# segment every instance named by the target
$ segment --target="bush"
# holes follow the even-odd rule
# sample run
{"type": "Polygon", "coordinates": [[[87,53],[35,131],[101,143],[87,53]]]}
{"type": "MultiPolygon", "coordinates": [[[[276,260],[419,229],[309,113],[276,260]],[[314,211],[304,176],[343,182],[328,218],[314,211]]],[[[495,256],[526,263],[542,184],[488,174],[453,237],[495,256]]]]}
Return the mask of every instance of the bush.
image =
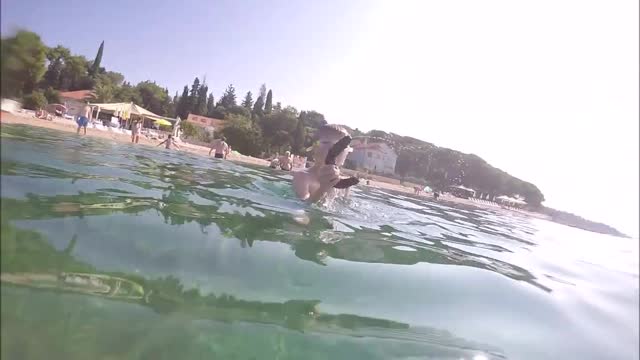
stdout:
{"type": "Polygon", "coordinates": [[[45,107],[48,103],[47,99],[42,91],[38,90],[24,97],[23,102],[23,107],[27,109],[36,110],[40,109],[45,107]]]}
{"type": "Polygon", "coordinates": [[[245,155],[254,156],[259,156],[261,151],[262,139],[262,134],[260,128],[247,118],[236,115],[230,115],[230,118],[222,132],[227,139],[227,143],[235,150],[245,155]]]}
{"type": "Polygon", "coordinates": [[[48,87],[44,92],[44,96],[46,97],[48,104],[56,104],[60,103],[60,101],[59,92],[55,90],[51,87],[48,87]]]}

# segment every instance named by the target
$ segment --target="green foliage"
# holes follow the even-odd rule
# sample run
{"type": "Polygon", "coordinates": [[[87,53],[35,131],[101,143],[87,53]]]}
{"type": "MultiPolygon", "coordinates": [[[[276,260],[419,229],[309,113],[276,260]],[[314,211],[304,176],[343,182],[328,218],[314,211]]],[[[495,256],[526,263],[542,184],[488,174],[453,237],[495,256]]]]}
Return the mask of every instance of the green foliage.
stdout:
{"type": "Polygon", "coordinates": [[[47,100],[48,105],[49,104],[53,104],[60,103],[60,101],[59,92],[50,87],[49,87],[44,91],[44,95],[47,100]]]}
{"type": "Polygon", "coordinates": [[[3,97],[19,97],[25,94],[29,94],[36,88],[36,84],[41,80],[46,71],[45,63],[46,57],[46,48],[37,34],[27,31],[18,31],[13,37],[2,39],[0,46],[0,62],[1,84],[0,89],[3,97]]]}
{"type": "Polygon", "coordinates": [[[308,126],[315,129],[327,124],[324,115],[316,111],[310,110],[312,111],[301,111],[300,116],[301,120],[308,126]]]}
{"type": "Polygon", "coordinates": [[[103,54],[104,46],[104,41],[102,41],[99,48],[95,58],[93,62],[89,71],[90,76],[95,76],[98,74],[103,54]]]}
{"type": "Polygon", "coordinates": [[[252,94],[249,90],[246,94],[244,99],[241,105],[245,108],[251,111],[253,104],[252,94]]]}
{"type": "Polygon", "coordinates": [[[195,114],[206,116],[207,114],[207,100],[208,86],[204,85],[202,86],[201,86],[198,92],[198,97],[194,111],[195,114]]]}
{"type": "Polygon", "coordinates": [[[184,121],[180,123],[180,128],[182,131],[183,136],[186,138],[194,138],[197,136],[198,132],[198,127],[190,122],[184,121]]]}
{"type": "Polygon", "coordinates": [[[231,114],[222,132],[227,139],[227,143],[235,150],[245,155],[255,156],[259,156],[262,149],[262,138],[261,129],[257,126],[247,117],[231,114]]]}
{"type": "Polygon", "coordinates": [[[169,96],[166,90],[157,85],[155,82],[145,81],[136,85],[136,89],[140,95],[141,104],[140,105],[153,113],[164,116],[166,113],[166,106],[169,96]]]}
{"type": "Polygon", "coordinates": [[[264,117],[260,119],[260,127],[261,127],[265,143],[270,151],[272,146],[281,149],[287,147],[292,143],[291,135],[295,129],[298,123],[297,114],[294,108],[291,108],[265,115],[264,117]]]}
{"type": "Polygon", "coordinates": [[[222,96],[219,100],[217,105],[229,109],[236,106],[237,105],[236,100],[235,88],[234,88],[232,84],[230,84],[227,88],[222,96]]]}
{"type": "Polygon", "coordinates": [[[207,116],[211,117],[211,115],[215,109],[214,100],[213,94],[209,94],[208,98],[207,99],[207,105],[206,103],[207,113],[206,111],[207,116]]]}
{"type": "Polygon", "coordinates": [[[45,107],[48,103],[46,98],[44,92],[40,91],[41,90],[37,90],[24,97],[23,102],[23,107],[27,109],[36,110],[45,107]]]}
{"type": "Polygon", "coordinates": [[[182,119],[186,119],[188,115],[189,111],[188,107],[189,99],[189,90],[187,85],[185,85],[183,89],[182,95],[180,97],[176,106],[176,116],[178,116],[182,119]]]}
{"type": "Polygon", "coordinates": [[[272,90],[269,90],[267,94],[265,102],[264,113],[267,114],[271,113],[272,109],[272,100],[273,102],[272,95],[272,90]]]}
{"type": "Polygon", "coordinates": [[[292,152],[295,154],[302,154],[304,150],[305,146],[306,131],[305,122],[302,116],[300,114],[293,137],[292,152]]]}

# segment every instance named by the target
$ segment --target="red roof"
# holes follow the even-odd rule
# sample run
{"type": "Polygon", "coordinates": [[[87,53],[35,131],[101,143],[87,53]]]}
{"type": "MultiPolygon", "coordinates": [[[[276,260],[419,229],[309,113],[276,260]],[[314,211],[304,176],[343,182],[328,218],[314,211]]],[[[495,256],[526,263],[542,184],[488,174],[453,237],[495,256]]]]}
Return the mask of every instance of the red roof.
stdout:
{"type": "Polygon", "coordinates": [[[78,90],[76,91],[60,92],[59,97],[64,98],[83,101],[81,100],[84,100],[94,98],[96,97],[95,92],[94,94],[92,90],[78,90]]]}

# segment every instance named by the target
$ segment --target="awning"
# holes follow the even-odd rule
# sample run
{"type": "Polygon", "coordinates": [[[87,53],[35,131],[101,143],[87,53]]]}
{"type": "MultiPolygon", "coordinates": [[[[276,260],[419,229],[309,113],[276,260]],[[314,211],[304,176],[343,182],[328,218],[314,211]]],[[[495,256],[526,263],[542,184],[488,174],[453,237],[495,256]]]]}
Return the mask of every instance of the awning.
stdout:
{"type": "Polygon", "coordinates": [[[172,126],[172,123],[166,120],[162,119],[158,119],[154,121],[157,124],[163,126],[172,126]]]}
{"type": "Polygon", "coordinates": [[[128,119],[131,115],[135,115],[149,117],[154,117],[163,118],[138,105],[131,103],[93,103],[88,105],[98,107],[102,111],[113,112],[113,113],[117,112],[121,114],[122,117],[128,119]]]}

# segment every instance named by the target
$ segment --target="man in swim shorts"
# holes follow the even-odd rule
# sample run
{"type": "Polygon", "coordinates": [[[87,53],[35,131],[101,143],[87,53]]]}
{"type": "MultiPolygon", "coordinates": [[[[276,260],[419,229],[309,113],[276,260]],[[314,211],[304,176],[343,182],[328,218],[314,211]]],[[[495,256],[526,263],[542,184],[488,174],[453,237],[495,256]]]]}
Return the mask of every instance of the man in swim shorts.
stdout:
{"type": "Polygon", "coordinates": [[[84,134],[85,135],[86,135],[87,127],[89,120],[90,108],[86,102],[77,119],[77,123],[78,127],[77,130],[77,134],[79,134],[82,127],[84,134]]]}
{"type": "Polygon", "coordinates": [[[293,183],[294,191],[300,199],[313,203],[323,199],[341,179],[340,176],[340,168],[344,163],[351,148],[347,147],[335,158],[335,165],[325,165],[326,156],[333,145],[344,137],[349,135],[347,131],[344,127],[337,125],[325,125],[318,129],[315,135],[317,143],[314,147],[314,165],[306,170],[293,172],[293,183]]]}
{"type": "Polygon", "coordinates": [[[226,139],[224,136],[219,139],[214,140],[211,147],[209,154],[211,157],[211,153],[215,151],[214,157],[217,158],[222,159],[226,159],[227,156],[230,150],[230,146],[226,143],[226,139]]]}

